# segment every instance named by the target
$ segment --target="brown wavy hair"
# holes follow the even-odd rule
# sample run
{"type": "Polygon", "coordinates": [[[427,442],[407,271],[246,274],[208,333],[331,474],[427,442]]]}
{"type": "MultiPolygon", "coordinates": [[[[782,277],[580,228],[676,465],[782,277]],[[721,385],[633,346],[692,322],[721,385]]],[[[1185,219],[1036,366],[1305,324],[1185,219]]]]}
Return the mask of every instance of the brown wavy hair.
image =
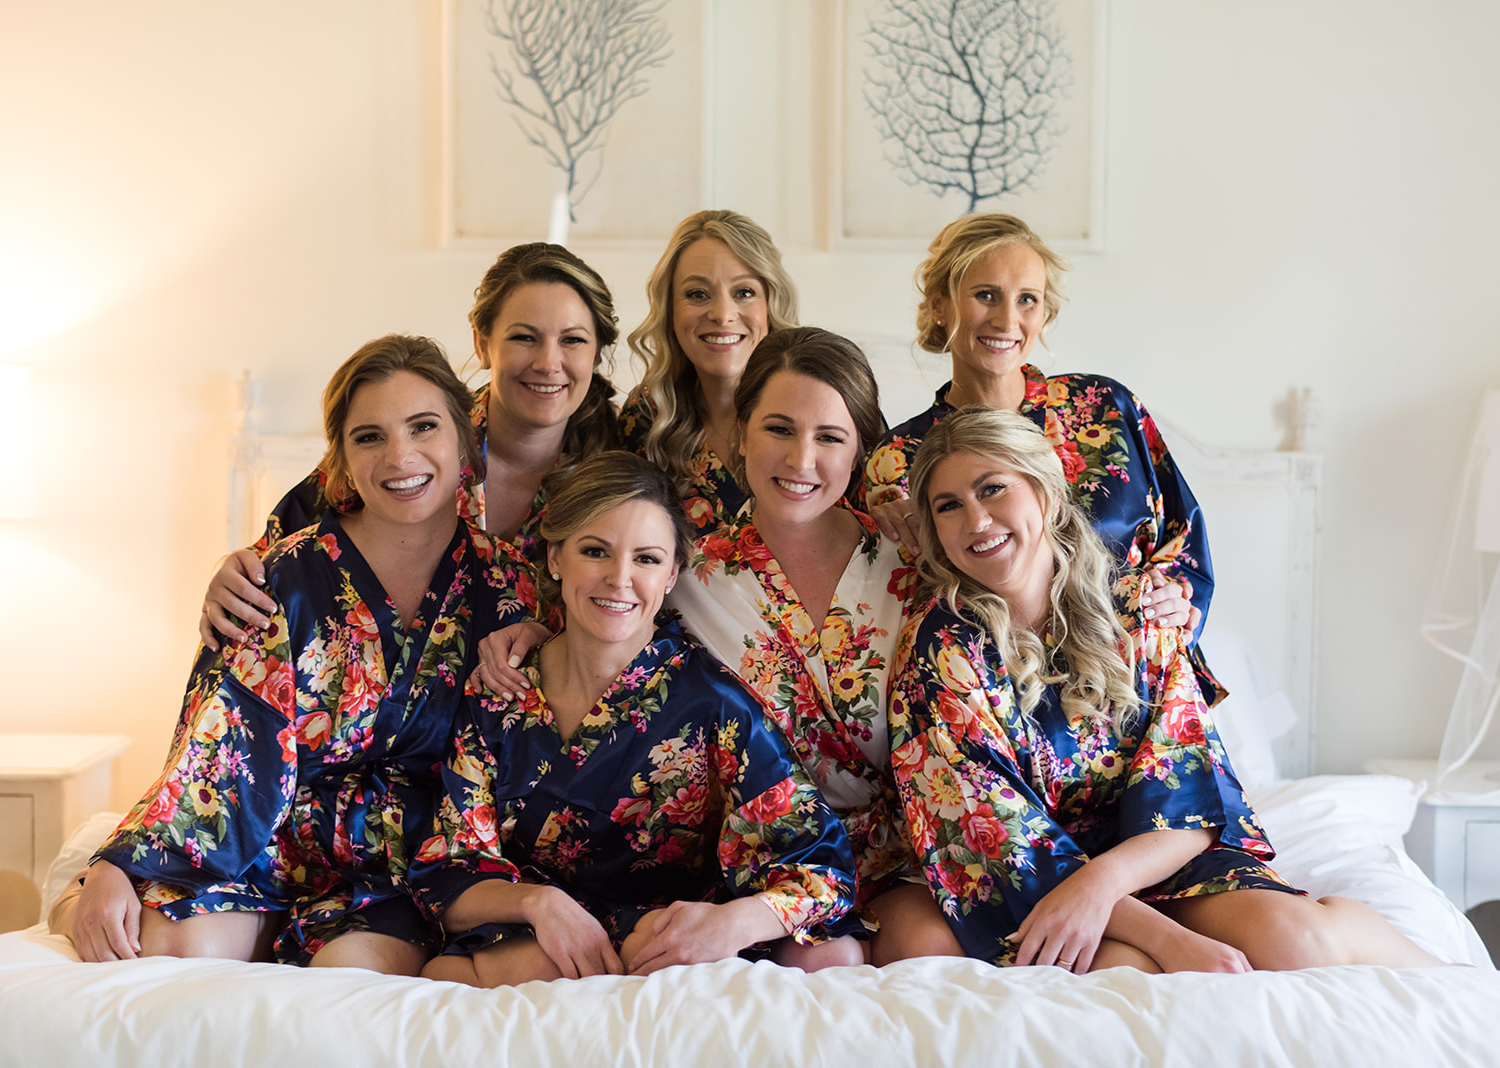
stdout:
{"type": "MultiPolygon", "coordinates": [[[[477,335],[487,342],[502,306],[513,292],[528,284],[566,284],[576,292],[591,315],[598,346],[592,376],[584,398],[567,422],[562,447],[564,469],[584,456],[620,446],[619,426],[612,400],[616,390],[605,372],[613,371],[612,350],[619,337],[618,321],[611,294],[601,275],[565,247],[540,241],[514,246],[503,253],[488,270],[474,293],[474,304],[467,318],[477,335]]],[[[485,345],[480,344],[476,353],[481,367],[489,368],[485,345]]]]}
{"type": "Polygon", "coordinates": [[[319,466],[324,476],[323,502],[346,512],[364,506],[350,478],[344,435],[349,409],[358,390],[366,384],[384,381],[404,370],[432,383],[442,392],[449,416],[457,429],[464,484],[470,488],[484,480],[485,462],[470,415],[472,397],[452,367],[440,344],[428,338],[394,334],[371,340],[355,352],[335,371],[323,393],[323,415],[327,450],[319,466]]]}

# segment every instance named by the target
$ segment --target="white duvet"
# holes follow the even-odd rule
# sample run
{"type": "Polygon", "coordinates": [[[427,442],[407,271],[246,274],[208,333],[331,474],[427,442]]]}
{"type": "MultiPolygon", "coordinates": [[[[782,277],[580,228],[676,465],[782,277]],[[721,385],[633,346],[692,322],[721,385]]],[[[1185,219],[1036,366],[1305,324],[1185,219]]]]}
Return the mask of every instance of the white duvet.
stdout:
{"type": "Polygon", "coordinates": [[[489,991],[355,971],[160,959],[99,965],[76,964],[69,942],[37,928],[0,937],[0,1065],[340,1065],[695,1065],[1121,1064],[1500,1065],[1500,982],[1471,927],[1398,849],[1416,797],[1404,781],[1363,776],[1298,780],[1254,797],[1288,878],[1319,896],[1338,893],[1366,900],[1437,955],[1474,966],[1406,971],[1356,966],[1237,976],[1190,974],[1147,976],[1123,968],[1080,978],[1052,968],[1000,970],[972,961],[936,959],[813,974],[737,960],[669,970],[646,979],[609,977],[489,991]]]}

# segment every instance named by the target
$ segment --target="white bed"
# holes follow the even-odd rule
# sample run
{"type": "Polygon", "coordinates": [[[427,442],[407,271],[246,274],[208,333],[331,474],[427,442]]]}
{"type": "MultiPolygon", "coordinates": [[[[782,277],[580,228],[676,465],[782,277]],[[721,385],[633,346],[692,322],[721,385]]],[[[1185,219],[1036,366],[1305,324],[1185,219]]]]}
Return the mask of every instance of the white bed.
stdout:
{"type": "MultiPolygon", "coordinates": [[[[1315,896],[1338,894],[1364,900],[1439,958],[1471,966],[1399,972],[1375,967],[1326,968],[1285,974],[1147,976],[1121,969],[1080,978],[1053,968],[1000,970],[971,961],[933,960],[811,974],[737,960],[671,969],[650,978],[602,978],[488,991],[346,970],[308,971],[278,966],[161,959],[101,965],[79,965],[69,942],[38,927],[0,937],[0,1066],[270,1064],[636,1064],[983,1065],[1080,1063],[1381,1065],[1500,1064],[1493,1020],[1500,1015],[1500,980],[1473,928],[1401,851],[1418,797],[1414,783],[1384,776],[1306,776],[1314,761],[1315,608],[1318,465],[1315,458],[1283,453],[1214,453],[1169,430],[1168,439],[1210,515],[1220,582],[1206,642],[1217,669],[1235,692],[1221,716],[1232,754],[1278,854],[1276,869],[1315,896]]],[[[231,542],[244,544],[267,494],[305,471],[314,442],[246,436],[234,441],[231,542]]],[[[49,879],[48,899],[113,824],[103,813],[73,837],[49,879]]]]}

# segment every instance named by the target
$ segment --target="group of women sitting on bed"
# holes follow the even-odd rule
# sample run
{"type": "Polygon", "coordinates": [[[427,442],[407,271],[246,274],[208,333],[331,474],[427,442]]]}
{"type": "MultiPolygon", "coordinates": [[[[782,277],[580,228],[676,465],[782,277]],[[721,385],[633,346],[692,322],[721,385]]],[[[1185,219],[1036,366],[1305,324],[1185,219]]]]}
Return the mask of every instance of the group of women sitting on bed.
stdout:
{"type": "Polygon", "coordinates": [[[618,329],[604,280],[565,248],[535,243],[507,250],[480,283],[470,321],[487,384],[470,396],[432,341],[392,335],[366,344],[337,370],[323,397],[328,450],[319,470],[280,504],[260,545],[226,557],[205,598],[201,646],[165,769],[51,915],[90,962],[164,953],[354,966],[483,985],[654,969],[747,953],[806,969],[944,954],[1071,969],[1236,970],[1342,963],[1437,964],[1361,903],[1306,898],[1267,866],[1273,855],[1206,711],[1220,690],[1195,648],[1213,577],[1202,516],[1144,408],[1120,383],[1094,375],[1043,376],[1027,359],[1059,308],[1063,261],[1018,219],[969,215],[943,229],[919,270],[918,344],[951,355],[954,375],[928,411],[887,433],[871,368],[852,341],[798,322],[795,295],[770,236],[743,215],[709,210],[683,221],[649,280],[650,314],[628,340],[646,371],[617,414],[603,366],[618,329]]]}

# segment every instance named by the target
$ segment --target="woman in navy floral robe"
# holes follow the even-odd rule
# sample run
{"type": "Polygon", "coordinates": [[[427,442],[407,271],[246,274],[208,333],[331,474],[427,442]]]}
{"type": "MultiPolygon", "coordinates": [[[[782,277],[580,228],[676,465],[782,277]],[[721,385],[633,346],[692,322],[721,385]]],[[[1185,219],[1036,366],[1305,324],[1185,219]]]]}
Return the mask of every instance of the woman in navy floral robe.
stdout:
{"type": "Polygon", "coordinates": [[[553,495],[543,525],[554,592],[566,606],[566,630],[531,652],[525,669],[531,684],[509,700],[475,684],[443,775],[447,790],[436,832],[422,848],[415,881],[450,935],[447,955],[429,963],[424,975],[483,986],[627,971],[643,974],[674,963],[720,959],[763,942],[816,941],[851,907],[854,862],[843,827],[792,756],[759,702],[737,677],[670,622],[655,622],[663,599],[692,550],[691,531],[670,477],[635,455],[609,452],[586,462],[553,495]]]}
{"type": "Polygon", "coordinates": [[[483,469],[467,419],[467,395],[438,346],[424,339],[389,337],[369,343],[339,369],[324,398],[331,443],[325,466],[331,482],[351,492],[351,508],[279,541],[266,556],[267,589],[276,603],[268,624],[218,651],[201,648],[162,775],[97,852],[72,929],[81,954],[91,960],[154,954],[251,957],[279,927],[275,954],[284,961],[353,964],[415,974],[435,943],[435,933],[409,894],[406,870],[434,815],[435,781],[479,635],[536,610],[530,567],[512,549],[459,520],[453,502],[464,479],[483,469]]]}
{"type": "MultiPolygon", "coordinates": [[[[458,494],[458,513],[481,530],[512,543],[526,558],[536,561],[543,549],[537,528],[547,499],[540,485],[546,475],[618,443],[617,419],[611,403],[613,387],[600,371],[619,334],[612,298],[601,276],[566,248],[538,242],[515,246],[501,255],[481,280],[470,315],[476,357],[492,378],[472,394],[468,415],[480,439],[486,474],[458,494]]],[[[219,636],[243,638],[245,627],[263,626],[272,607],[251,576],[263,576],[260,558],[280,536],[316,522],[326,503],[342,508],[344,502],[327,494],[324,473],[316,470],[289,492],[269,515],[265,533],[255,546],[226,556],[207,591],[199,633],[205,644],[216,649],[219,636]]]]}
{"type": "Polygon", "coordinates": [[[1266,866],[1274,854],[1237,780],[1202,698],[1178,629],[1138,620],[1129,638],[1116,620],[1109,592],[1109,556],[1075,503],[1058,457],[1030,422],[1014,414],[973,407],[952,415],[927,437],[913,465],[913,499],[919,514],[923,590],[932,600],[903,631],[890,703],[892,764],[913,841],[933,894],[963,954],[1001,964],[1054,964],[1080,973],[1125,963],[1147,970],[1236,970],[1360,962],[1405,965],[1437,964],[1361,903],[1335,897],[1312,903],[1266,866]]]}
{"type": "Polygon", "coordinates": [[[1139,599],[1144,618],[1183,628],[1202,688],[1213,704],[1222,692],[1195,650],[1212,595],[1213,572],[1204,520],[1194,496],[1173,461],[1149,413],[1131,391],[1115,380],[1092,374],[1045,375],[1027,361],[1037,340],[1056,317],[1061,304],[1060,279],[1068,264],[1021,221],[1007,214],[965,216],[942,230],[917,273],[924,296],[918,310],[918,344],[930,352],[951,352],[954,378],[938,390],[932,407],[891,430],[866,463],[863,489],[867,508],[887,533],[915,549],[916,541],[908,479],[914,453],[933,426],[961,406],[976,405],[1018,411],[1042,430],[1062,461],[1075,500],[1082,505],[1123,571],[1118,592],[1122,600],[1139,599]]]}

